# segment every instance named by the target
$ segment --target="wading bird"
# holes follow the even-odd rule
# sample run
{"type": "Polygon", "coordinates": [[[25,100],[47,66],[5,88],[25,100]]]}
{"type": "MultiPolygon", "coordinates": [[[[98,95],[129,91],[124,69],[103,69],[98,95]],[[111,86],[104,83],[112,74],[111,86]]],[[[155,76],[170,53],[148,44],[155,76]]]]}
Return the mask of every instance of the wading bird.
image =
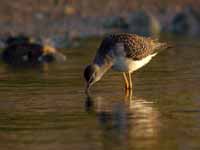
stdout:
{"type": "Polygon", "coordinates": [[[85,68],[84,73],[84,77],[86,81],[86,93],[88,93],[89,89],[95,82],[99,81],[106,72],[111,68],[116,71],[124,73],[123,74],[123,75],[125,82],[125,89],[128,90],[132,89],[132,84],[131,73],[137,70],[145,65],[157,54],[159,50],[164,49],[165,49],[169,46],[165,43],[160,43],[157,39],[153,39],[149,37],[144,37],[133,34],[124,33],[120,33],[118,34],[114,34],[106,36],[103,40],[98,49],[95,57],[92,63],[85,68]]]}

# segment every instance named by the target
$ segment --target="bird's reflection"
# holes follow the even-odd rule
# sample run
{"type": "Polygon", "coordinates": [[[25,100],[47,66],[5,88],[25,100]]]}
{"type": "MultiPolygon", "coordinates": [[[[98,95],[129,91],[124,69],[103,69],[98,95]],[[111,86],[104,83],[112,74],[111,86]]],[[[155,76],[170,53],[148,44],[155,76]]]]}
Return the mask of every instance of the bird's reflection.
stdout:
{"type": "Polygon", "coordinates": [[[157,142],[157,137],[159,130],[159,111],[154,107],[154,103],[148,101],[144,99],[132,98],[131,92],[130,94],[125,96],[123,101],[119,101],[111,102],[111,106],[109,103],[109,99],[105,99],[102,97],[92,97],[88,95],[86,99],[85,104],[86,111],[91,112],[95,112],[98,122],[102,132],[102,143],[105,149],[109,149],[113,147],[117,143],[119,149],[123,147],[123,149],[128,146],[135,147],[139,146],[135,143],[145,144],[142,146],[144,147],[151,143],[153,147],[157,142]],[[146,139],[150,141],[150,143],[145,143],[145,141],[140,139],[146,139]],[[106,104],[110,106],[108,108],[106,104]]]}
{"type": "Polygon", "coordinates": [[[88,113],[95,112],[99,126],[101,130],[101,138],[103,149],[111,149],[116,146],[117,143],[118,145],[119,146],[115,149],[125,148],[123,147],[128,144],[126,144],[127,134],[127,127],[128,129],[127,122],[127,116],[124,104],[123,102],[118,102],[114,104],[110,107],[112,107],[111,109],[107,109],[105,108],[101,97],[96,97],[98,98],[94,99],[90,96],[89,95],[86,99],[85,104],[85,109],[88,113]]]}
{"type": "Polygon", "coordinates": [[[94,101],[92,100],[92,96],[91,98],[88,94],[85,101],[85,109],[88,113],[89,112],[94,110],[94,101]]]}

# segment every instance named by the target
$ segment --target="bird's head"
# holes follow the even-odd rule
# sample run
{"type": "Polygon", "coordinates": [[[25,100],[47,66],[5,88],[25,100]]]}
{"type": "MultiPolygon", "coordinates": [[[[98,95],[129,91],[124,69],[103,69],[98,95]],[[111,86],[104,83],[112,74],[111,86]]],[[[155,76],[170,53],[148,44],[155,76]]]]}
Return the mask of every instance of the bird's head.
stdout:
{"type": "Polygon", "coordinates": [[[101,74],[99,72],[99,67],[97,65],[91,64],[87,66],[84,71],[84,77],[86,81],[86,91],[87,93],[89,89],[93,84],[101,79],[101,74]]]}
{"type": "Polygon", "coordinates": [[[43,48],[43,55],[42,57],[43,61],[50,62],[54,60],[56,60],[58,62],[64,62],[66,59],[66,57],[61,53],[56,50],[57,49],[53,47],[48,45],[44,45],[43,48]]]}

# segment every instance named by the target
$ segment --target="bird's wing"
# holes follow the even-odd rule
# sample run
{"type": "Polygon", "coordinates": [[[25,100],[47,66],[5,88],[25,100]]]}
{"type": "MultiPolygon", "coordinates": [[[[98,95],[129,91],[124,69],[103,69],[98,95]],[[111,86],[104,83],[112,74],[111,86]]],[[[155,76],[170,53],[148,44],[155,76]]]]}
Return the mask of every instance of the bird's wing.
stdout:
{"type": "Polygon", "coordinates": [[[111,35],[112,39],[112,46],[117,47],[118,47],[119,50],[118,44],[121,43],[119,44],[123,43],[124,47],[124,52],[127,58],[130,58],[134,60],[139,60],[144,58],[147,57],[147,56],[157,52],[159,49],[163,49],[167,47],[166,43],[160,43],[157,39],[153,39],[149,37],[144,37],[133,34],[121,33],[123,34],[119,34],[111,35]]]}
{"type": "Polygon", "coordinates": [[[159,40],[154,40],[150,38],[143,37],[135,35],[133,36],[131,36],[125,37],[129,39],[127,39],[123,41],[124,45],[124,49],[126,54],[126,57],[130,58],[134,60],[139,60],[144,58],[147,57],[147,56],[157,52],[163,46],[162,44],[157,41],[159,40]]]}

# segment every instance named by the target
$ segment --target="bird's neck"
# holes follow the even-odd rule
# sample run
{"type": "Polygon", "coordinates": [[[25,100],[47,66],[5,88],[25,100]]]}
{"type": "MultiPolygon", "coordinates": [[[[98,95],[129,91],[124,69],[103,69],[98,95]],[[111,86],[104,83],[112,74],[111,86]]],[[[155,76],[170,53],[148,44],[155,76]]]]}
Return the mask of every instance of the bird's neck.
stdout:
{"type": "Polygon", "coordinates": [[[105,63],[100,65],[98,64],[94,64],[96,67],[98,74],[100,78],[112,67],[112,64],[108,63],[105,63]]]}

